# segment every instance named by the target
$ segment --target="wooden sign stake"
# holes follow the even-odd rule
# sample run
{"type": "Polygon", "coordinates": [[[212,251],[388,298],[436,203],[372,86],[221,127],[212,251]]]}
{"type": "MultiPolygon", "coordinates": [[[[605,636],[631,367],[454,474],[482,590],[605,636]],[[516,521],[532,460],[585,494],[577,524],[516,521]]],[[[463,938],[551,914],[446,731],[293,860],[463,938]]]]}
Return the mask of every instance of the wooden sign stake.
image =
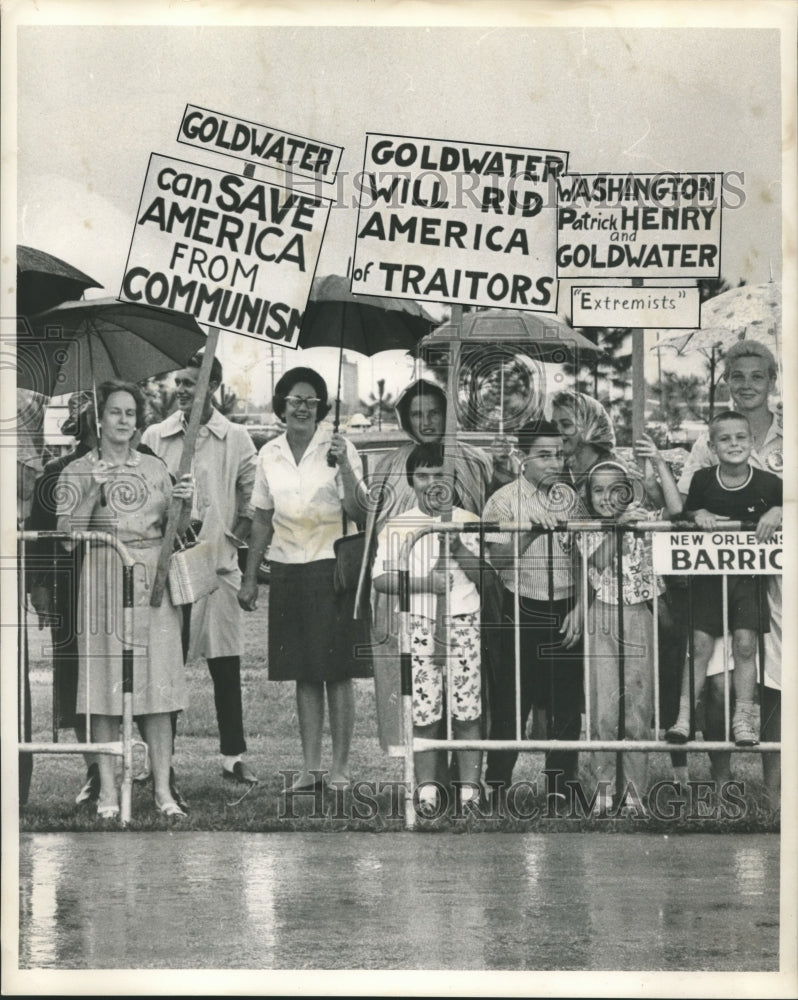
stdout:
{"type": "MultiPolygon", "coordinates": [[[[177,480],[191,470],[201,419],[210,380],[212,364],[218,343],[219,329],[211,327],[203,350],[203,359],[200,369],[178,469],[176,475],[177,480]]],[[[174,549],[174,543],[184,515],[185,502],[175,497],[170,503],[168,518],[153,584],[150,602],[150,607],[161,607],[170,558],[174,549]]]]}

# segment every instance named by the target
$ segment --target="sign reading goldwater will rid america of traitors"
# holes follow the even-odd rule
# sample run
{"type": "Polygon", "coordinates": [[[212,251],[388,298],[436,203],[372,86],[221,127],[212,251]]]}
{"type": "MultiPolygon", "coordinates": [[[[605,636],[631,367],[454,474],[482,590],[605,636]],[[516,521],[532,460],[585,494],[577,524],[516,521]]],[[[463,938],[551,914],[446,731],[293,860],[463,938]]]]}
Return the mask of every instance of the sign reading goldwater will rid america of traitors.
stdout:
{"type": "Polygon", "coordinates": [[[567,152],[368,133],[366,145],[352,277],[352,291],[361,294],[555,313],[557,306],[556,255],[556,180],[567,168],[567,152]]]}
{"type": "Polygon", "coordinates": [[[331,200],[260,180],[156,154],[151,154],[119,298],[193,314],[198,322],[296,349],[302,317],[306,306],[330,210],[331,200]]]}

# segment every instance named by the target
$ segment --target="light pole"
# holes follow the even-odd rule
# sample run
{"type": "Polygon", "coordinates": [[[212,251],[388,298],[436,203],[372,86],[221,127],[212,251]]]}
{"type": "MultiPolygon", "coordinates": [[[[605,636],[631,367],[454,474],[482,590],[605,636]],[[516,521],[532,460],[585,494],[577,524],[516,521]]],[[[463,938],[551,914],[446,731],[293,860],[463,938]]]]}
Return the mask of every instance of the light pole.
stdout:
{"type": "Polygon", "coordinates": [[[381,379],[377,381],[378,395],[378,431],[381,431],[382,427],[382,410],[385,385],[385,379],[381,379]]]}

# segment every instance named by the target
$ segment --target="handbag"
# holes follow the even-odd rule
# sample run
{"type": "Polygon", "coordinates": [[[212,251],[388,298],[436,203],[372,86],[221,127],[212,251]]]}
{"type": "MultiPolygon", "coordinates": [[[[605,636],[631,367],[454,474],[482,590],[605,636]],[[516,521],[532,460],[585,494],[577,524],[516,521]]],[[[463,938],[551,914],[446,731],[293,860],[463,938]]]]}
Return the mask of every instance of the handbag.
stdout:
{"type": "Polygon", "coordinates": [[[167,577],[171,600],[173,605],[193,604],[217,589],[219,584],[216,568],[215,549],[208,541],[199,540],[187,534],[186,538],[176,537],[176,543],[179,547],[170,557],[168,573],[167,577]]]}
{"type": "Polygon", "coordinates": [[[334,588],[337,595],[357,590],[362,562],[365,550],[365,531],[359,531],[355,534],[347,535],[347,518],[344,512],[343,517],[343,536],[336,540],[333,545],[336,563],[334,573],[334,588]]]}
{"type": "Polygon", "coordinates": [[[366,609],[366,615],[356,613],[355,602],[365,547],[366,536],[364,530],[347,536],[347,516],[343,512],[343,536],[334,542],[335,564],[333,582],[336,600],[344,614],[342,641],[351,652],[350,677],[366,678],[373,677],[373,666],[370,637],[370,608],[366,609]]]}

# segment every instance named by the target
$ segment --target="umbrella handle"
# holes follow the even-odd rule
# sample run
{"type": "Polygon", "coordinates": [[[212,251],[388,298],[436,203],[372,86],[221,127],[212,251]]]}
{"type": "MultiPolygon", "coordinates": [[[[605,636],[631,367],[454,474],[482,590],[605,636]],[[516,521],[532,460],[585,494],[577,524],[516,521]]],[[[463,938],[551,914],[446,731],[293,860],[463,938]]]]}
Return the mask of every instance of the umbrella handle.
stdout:
{"type": "MultiPolygon", "coordinates": [[[[337,385],[334,425],[334,433],[338,434],[340,423],[340,402],[342,375],[343,356],[346,315],[346,304],[344,301],[342,313],[341,331],[337,385]]],[[[337,463],[337,459],[330,450],[327,454],[327,465],[332,468],[336,467],[337,463]]]]}
{"type": "MultiPolygon", "coordinates": [[[[98,404],[97,399],[96,384],[94,378],[92,378],[92,397],[94,408],[94,416],[97,445],[98,459],[102,462],[102,449],[100,419],[98,404]]],[[[100,483],[100,503],[101,507],[107,507],[107,498],[104,484],[100,483]]],[[[89,353],[91,366],[93,372],[93,362],[91,352],[91,337],[88,338],[89,353]]]]}

